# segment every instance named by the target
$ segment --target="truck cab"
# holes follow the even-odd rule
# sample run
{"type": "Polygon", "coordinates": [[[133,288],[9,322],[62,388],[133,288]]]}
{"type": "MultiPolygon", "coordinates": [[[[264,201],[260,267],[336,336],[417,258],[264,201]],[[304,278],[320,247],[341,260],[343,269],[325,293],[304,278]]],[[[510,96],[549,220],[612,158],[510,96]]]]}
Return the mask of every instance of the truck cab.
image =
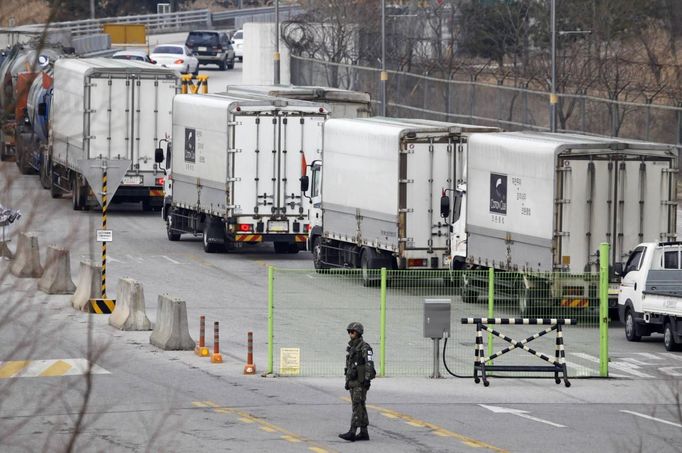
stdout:
{"type": "Polygon", "coordinates": [[[666,350],[678,350],[682,345],[682,242],[640,243],[631,253],[623,269],[618,299],[620,318],[624,320],[626,338],[630,341],[639,341],[642,336],[648,336],[654,333],[663,333],[666,350]]]}

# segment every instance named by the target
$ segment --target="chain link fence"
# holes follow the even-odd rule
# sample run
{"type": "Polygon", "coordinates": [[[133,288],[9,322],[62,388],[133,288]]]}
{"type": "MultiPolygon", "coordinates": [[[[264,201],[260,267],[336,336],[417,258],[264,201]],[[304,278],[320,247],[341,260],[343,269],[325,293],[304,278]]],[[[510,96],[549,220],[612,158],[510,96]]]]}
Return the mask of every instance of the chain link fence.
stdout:
{"type": "MultiPolygon", "coordinates": [[[[389,116],[400,117],[411,117],[468,123],[499,127],[509,130],[530,129],[549,130],[549,92],[507,86],[459,80],[448,80],[398,71],[388,71],[389,77],[387,84],[387,111],[389,116]]],[[[682,141],[682,107],[643,103],[619,101],[585,95],[559,94],[559,111],[558,128],[563,131],[619,137],[680,145],[682,141]]],[[[380,70],[363,66],[329,62],[291,55],[291,83],[297,85],[318,85],[362,91],[370,93],[378,112],[380,104],[380,70]]]]}
{"type": "MultiPolygon", "coordinates": [[[[345,329],[350,322],[359,321],[365,326],[365,340],[372,345],[378,374],[386,376],[431,376],[434,368],[434,341],[424,337],[424,299],[448,299],[451,303],[450,330],[445,357],[448,369],[456,375],[470,377],[473,373],[475,338],[475,327],[460,324],[463,317],[540,318],[577,318],[578,325],[564,328],[569,376],[600,376],[600,328],[607,329],[606,322],[600,326],[599,307],[599,274],[529,274],[480,271],[383,271],[377,287],[365,286],[362,271],[346,269],[318,271],[271,268],[270,279],[271,326],[269,371],[282,375],[315,376],[342,376],[348,336],[345,329]]],[[[542,365],[542,361],[519,349],[497,358],[495,365],[542,365]]],[[[518,326],[496,326],[495,329],[519,341],[527,339],[547,327],[522,325],[518,326]]],[[[546,335],[532,341],[530,347],[554,358],[555,335],[546,335]]],[[[484,344],[488,355],[511,345],[502,340],[488,335],[484,344]]],[[[535,376],[533,372],[515,372],[515,376],[535,376]]],[[[441,357],[439,366],[442,374],[446,374],[441,357]]],[[[444,353],[442,340],[437,351],[444,353]]]]}

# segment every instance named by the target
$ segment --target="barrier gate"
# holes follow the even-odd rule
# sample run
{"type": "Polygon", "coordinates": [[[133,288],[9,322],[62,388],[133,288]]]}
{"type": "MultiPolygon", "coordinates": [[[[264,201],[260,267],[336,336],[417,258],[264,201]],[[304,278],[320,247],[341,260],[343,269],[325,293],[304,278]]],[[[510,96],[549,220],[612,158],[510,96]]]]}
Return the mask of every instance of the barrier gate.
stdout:
{"type": "Polygon", "coordinates": [[[508,371],[553,372],[556,384],[560,384],[562,379],[566,387],[570,387],[570,382],[568,381],[562,330],[562,325],[577,325],[577,319],[564,319],[542,318],[533,319],[525,318],[461,318],[461,324],[476,324],[476,330],[474,373],[474,380],[476,384],[482,380],[485,387],[490,386],[487,377],[487,372],[496,371],[508,371]],[[542,366],[534,365],[487,365],[487,363],[517,348],[521,349],[551,364],[542,366]],[[545,329],[519,342],[489,327],[488,324],[497,325],[550,325],[545,329]],[[527,346],[532,341],[551,332],[556,330],[556,346],[554,359],[527,346]],[[484,330],[512,345],[489,356],[484,356],[483,338],[482,334],[484,330]],[[558,377],[561,372],[563,378],[558,377]]]}

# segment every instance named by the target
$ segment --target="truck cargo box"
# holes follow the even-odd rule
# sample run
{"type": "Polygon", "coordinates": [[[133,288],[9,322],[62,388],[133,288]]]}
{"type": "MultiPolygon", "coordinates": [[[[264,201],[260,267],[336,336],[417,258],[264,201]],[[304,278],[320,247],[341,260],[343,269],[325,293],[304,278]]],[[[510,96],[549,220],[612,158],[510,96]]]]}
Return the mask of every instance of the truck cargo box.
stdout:
{"type": "Polygon", "coordinates": [[[545,271],[561,271],[575,273],[597,271],[597,250],[601,242],[611,243],[611,264],[621,262],[637,244],[646,240],[672,241],[676,234],[676,186],[678,163],[678,152],[671,146],[619,139],[565,134],[519,132],[494,134],[476,134],[470,138],[467,201],[468,260],[470,264],[506,269],[545,271]]]}

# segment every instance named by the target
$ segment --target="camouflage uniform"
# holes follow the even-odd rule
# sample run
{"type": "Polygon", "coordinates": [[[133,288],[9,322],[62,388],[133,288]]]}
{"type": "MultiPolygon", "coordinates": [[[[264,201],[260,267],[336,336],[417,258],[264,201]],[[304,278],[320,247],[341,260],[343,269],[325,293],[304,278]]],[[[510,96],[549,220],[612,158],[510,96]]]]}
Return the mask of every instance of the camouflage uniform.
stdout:
{"type": "Polygon", "coordinates": [[[361,332],[357,332],[360,334],[357,338],[350,340],[347,349],[346,365],[345,372],[346,384],[345,388],[349,390],[352,404],[351,430],[358,428],[366,429],[369,423],[368,416],[365,404],[367,392],[369,388],[371,379],[370,370],[373,369],[373,354],[371,346],[362,339],[361,332]]]}

